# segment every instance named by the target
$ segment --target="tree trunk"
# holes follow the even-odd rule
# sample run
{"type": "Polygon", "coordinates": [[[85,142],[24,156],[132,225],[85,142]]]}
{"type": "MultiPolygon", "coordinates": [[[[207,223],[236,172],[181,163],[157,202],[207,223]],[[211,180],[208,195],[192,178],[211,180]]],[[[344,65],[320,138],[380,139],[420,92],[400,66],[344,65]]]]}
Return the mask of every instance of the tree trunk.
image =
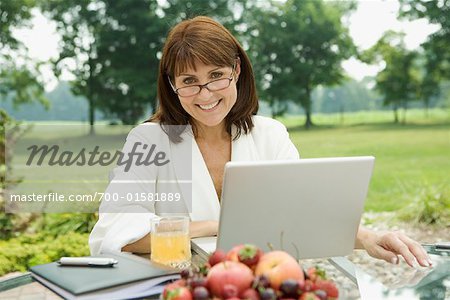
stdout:
{"type": "Polygon", "coordinates": [[[89,113],[89,122],[90,126],[89,135],[94,135],[95,133],[94,125],[95,121],[95,110],[94,89],[94,77],[93,73],[94,67],[94,63],[92,59],[92,50],[93,44],[90,44],[90,49],[88,61],[89,67],[88,90],[88,94],[89,110],[88,115],[89,113]]]}
{"type": "Polygon", "coordinates": [[[398,110],[396,106],[393,107],[394,117],[394,123],[399,123],[398,112],[398,110]]]}
{"type": "Polygon", "coordinates": [[[405,101],[403,109],[403,119],[402,123],[405,124],[406,124],[406,120],[407,108],[407,102],[405,101]]]}
{"type": "Polygon", "coordinates": [[[305,94],[306,99],[304,107],[305,111],[306,118],[305,123],[304,125],[306,129],[308,129],[312,127],[314,125],[311,118],[311,95],[310,97],[311,92],[309,88],[307,88],[306,91],[306,96],[305,94]]]}
{"type": "Polygon", "coordinates": [[[94,135],[95,133],[94,122],[95,124],[95,107],[93,99],[93,96],[90,92],[89,95],[89,122],[90,126],[89,135],[94,135]]]}

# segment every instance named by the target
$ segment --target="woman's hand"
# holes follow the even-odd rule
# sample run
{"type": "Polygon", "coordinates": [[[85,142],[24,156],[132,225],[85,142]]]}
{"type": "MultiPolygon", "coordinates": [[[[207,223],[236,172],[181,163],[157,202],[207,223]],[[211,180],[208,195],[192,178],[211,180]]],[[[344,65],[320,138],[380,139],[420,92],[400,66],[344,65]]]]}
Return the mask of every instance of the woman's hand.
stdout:
{"type": "Polygon", "coordinates": [[[375,232],[364,228],[360,226],[357,237],[355,248],[361,248],[366,250],[370,256],[395,264],[399,262],[398,254],[399,255],[403,256],[404,260],[412,267],[416,267],[416,260],[422,267],[428,267],[432,265],[432,262],[423,247],[417,242],[408,237],[404,234],[400,232],[375,232]]]}

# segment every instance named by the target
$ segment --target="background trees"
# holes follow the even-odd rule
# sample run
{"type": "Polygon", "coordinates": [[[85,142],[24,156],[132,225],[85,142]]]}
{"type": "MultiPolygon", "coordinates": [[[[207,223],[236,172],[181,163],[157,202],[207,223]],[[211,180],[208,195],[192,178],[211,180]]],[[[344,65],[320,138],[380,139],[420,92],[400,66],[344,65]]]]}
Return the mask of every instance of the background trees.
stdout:
{"type": "MultiPolygon", "coordinates": [[[[355,2],[303,1],[297,0],[279,1],[235,0],[231,1],[131,0],[116,1],[108,0],[39,0],[40,8],[50,19],[56,22],[58,32],[61,36],[59,57],[52,62],[56,76],[68,71],[75,76],[70,83],[72,92],[88,103],[89,108],[85,118],[76,117],[77,120],[88,120],[92,125],[97,117],[118,120],[126,124],[134,124],[147,118],[156,107],[156,77],[161,49],[168,29],[183,19],[202,14],[214,17],[237,35],[253,60],[260,100],[269,104],[273,116],[280,116],[287,112],[305,112],[307,127],[311,125],[314,111],[330,112],[379,107],[368,81],[358,84],[350,82],[341,68],[343,60],[356,55],[357,51],[349,35],[346,19],[356,6],[355,2]]],[[[449,42],[448,6],[445,1],[402,0],[402,16],[409,18],[425,18],[441,26],[416,54],[410,55],[406,52],[390,54],[389,64],[377,77],[378,87],[377,91],[385,100],[386,107],[405,107],[417,98],[423,99],[425,106],[434,105],[439,98],[446,96],[438,94],[443,81],[448,80],[449,68],[449,42]],[[410,84],[400,83],[386,72],[401,68],[406,69],[405,64],[410,64],[410,84]],[[391,83],[393,79],[397,87],[391,86],[388,98],[384,93],[388,89],[381,89],[382,82],[391,83]],[[403,94],[409,97],[404,99],[402,95],[393,96],[393,90],[407,88],[411,91],[403,94]],[[411,92],[413,85],[417,85],[415,93],[411,92]],[[403,98],[397,101],[392,98],[403,98]]],[[[13,59],[8,58],[9,67],[1,67],[1,78],[0,91],[15,91],[16,103],[42,97],[38,66],[32,63],[20,64],[12,63],[13,59]]],[[[17,19],[9,18],[6,14],[1,17],[14,26],[21,19],[25,20],[31,16],[30,10],[35,5],[34,1],[2,1],[2,11],[17,11],[17,19]]],[[[21,52],[16,47],[11,34],[4,33],[7,26],[1,28],[4,49],[0,50],[5,58],[13,52],[17,55],[21,52]]],[[[366,54],[365,61],[387,63],[380,56],[369,59],[366,54]]],[[[5,107],[12,107],[11,102],[7,101],[5,107]]]]}
{"type": "Polygon", "coordinates": [[[428,108],[432,98],[438,96],[441,91],[441,87],[440,83],[444,80],[450,80],[450,17],[450,5],[447,0],[439,1],[411,0],[400,0],[401,5],[400,10],[400,16],[410,19],[419,19],[423,18],[427,19],[430,23],[439,25],[440,27],[437,31],[430,35],[422,46],[423,50],[424,69],[422,79],[420,85],[420,96],[423,100],[426,108],[428,108]]]}
{"type": "MultiPolygon", "coordinates": [[[[354,53],[355,48],[346,28],[342,22],[343,16],[351,11],[354,7],[351,2],[341,3],[333,2],[288,0],[285,4],[274,3],[268,8],[260,8],[255,11],[250,47],[254,60],[255,69],[259,74],[261,98],[268,100],[272,107],[279,107],[280,103],[290,100],[301,105],[305,111],[306,117],[305,127],[312,126],[312,108],[311,95],[313,90],[319,85],[332,85],[341,82],[344,76],[341,64],[343,60],[350,57],[354,53]]],[[[275,112],[275,114],[282,114],[286,107],[281,103],[281,110],[275,112]]]]}
{"type": "Polygon", "coordinates": [[[409,102],[417,98],[419,83],[419,75],[414,63],[417,53],[406,49],[403,39],[403,35],[395,32],[389,31],[372,47],[362,54],[362,59],[370,63],[383,63],[384,67],[376,77],[376,88],[384,97],[384,105],[391,105],[393,109],[395,122],[398,122],[398,109],[401,107],[406,111],[409,102]]]}

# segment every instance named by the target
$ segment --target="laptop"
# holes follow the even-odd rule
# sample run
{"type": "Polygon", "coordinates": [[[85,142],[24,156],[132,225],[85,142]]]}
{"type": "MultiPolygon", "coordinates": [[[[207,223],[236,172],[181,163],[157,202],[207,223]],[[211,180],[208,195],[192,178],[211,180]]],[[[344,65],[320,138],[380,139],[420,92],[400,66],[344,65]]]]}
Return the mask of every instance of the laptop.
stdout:
{"type": "Polygon", "coordinates": [[[236,245],[247,243],[254,244],[265,251],[274,250],[283,250],[300,259],[313,258],[323,258],[348,255],[352,252],[366,197],[374,163],[374,157],[370,156],[355,157],[323,158],[276,161],[229,162],[225,166],[218,236],[192,239],[192,249],[202,256],[207,256],[217,248],[227,251],[236,245]]]}

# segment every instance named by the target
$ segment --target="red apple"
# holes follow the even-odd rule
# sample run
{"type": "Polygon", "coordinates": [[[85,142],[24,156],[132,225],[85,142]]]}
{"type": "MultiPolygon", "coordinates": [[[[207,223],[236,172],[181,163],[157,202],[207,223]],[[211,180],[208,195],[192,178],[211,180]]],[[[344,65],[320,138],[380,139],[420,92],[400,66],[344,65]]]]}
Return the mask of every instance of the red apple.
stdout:
{"type": "Polygon", "coordinates": [[[259,262],[256,267],[255,272],[255,276],[264,275],[268,277],[272,288],[278,290],[282,282],[287,279],[301,280],[302,282],[304,279],[304,274],[302,269],[298,262],[291,256],[287,253],[283,251],[273,251],[265,254],[260,258],[259,262]]]}
{"type": "MultiPolygon", "coordinates": [[[[241,294],[246,289],[250,288],[253,278],[253,274],[250,268],[243,264],[238,262],[230,261],[226,261],[217,264],[211,267],[207,276],[207,283],[209,288],[213,295],[220,298],[224,298],[224,287],[231,285],[237,288],[237,295],[241,294]]],[[[227,290],[228,293],[229,286],[227,290]]]]}
{"type": "Polygon", "coordinates": [[[259,294],[255,289],[251,288],[248,289],[247,289],[242,293],[241,293],[240,297],[241,299],[252,300],[259,300],[260,298],[259,294]]]}

